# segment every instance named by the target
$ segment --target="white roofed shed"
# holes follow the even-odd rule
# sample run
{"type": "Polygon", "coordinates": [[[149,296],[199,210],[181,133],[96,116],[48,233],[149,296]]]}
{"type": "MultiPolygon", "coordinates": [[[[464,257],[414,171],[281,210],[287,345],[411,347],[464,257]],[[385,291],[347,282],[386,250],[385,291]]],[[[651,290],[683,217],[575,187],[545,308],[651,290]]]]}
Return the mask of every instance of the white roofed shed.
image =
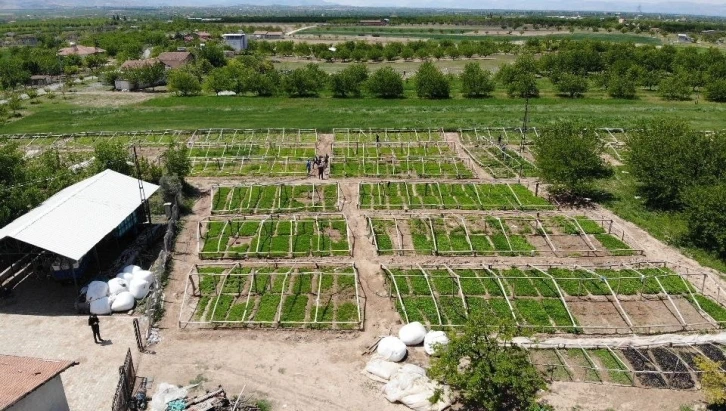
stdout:
{"type": "MultiPolygon", "coordinates": [[[[106,170],[62,190],[37,207],[0,229],[0,241],[9,237],[43,249],[75,261],[79,260],[107,235],[118,226],[142,204],[138,180],[111,170],[106,170]]],[[[146,182],[142,182],[146,199],[155,193],[160,187],[146,182]]]]}

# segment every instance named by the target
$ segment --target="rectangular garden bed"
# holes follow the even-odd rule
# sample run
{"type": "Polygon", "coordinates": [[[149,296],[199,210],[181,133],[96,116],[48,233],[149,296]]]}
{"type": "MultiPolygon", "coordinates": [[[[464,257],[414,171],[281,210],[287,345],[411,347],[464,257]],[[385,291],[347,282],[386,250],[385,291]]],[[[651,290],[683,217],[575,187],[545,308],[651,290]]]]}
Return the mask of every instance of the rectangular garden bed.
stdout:
{"type": "Polygon", "coordinates": [[[261,185],[255,184],[232,186],[213,186],[211,194],[212,200],[212,214],[263,214],[304,211],[331,212],[340,211],[340,187],[336,182],[327,184],[301,184],[297,185],[277,184],[261,185]]]}

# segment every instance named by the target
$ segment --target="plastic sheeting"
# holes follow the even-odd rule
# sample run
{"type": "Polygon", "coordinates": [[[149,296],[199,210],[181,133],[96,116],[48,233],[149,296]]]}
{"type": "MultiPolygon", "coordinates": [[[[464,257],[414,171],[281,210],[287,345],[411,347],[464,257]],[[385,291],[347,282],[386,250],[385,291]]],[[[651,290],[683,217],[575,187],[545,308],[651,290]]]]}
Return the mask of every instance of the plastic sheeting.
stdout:
{"type": "Polygon", "coordinates": [[[86,296],[86,300],[90,302],[108,296],[109,290],[108,283],[101,281],[93,281],[87,286],[86,296]]]}
{"type": "Polygon", "coordinates": [[[129,287],[129,291],[133,296],[136,300],[143,299],[149,293],[150,283],[144,280],[135,279],[131,281],[129,287]]]}
{"type": "Polygon", "coordinates": [[[118,273],[115,278],[116,278],[124,280],[127,284],[131,282],[133,279],[133,275],[132,273],[120,272],[122,273],[118,273]]]}
{"type": "Polygon", "coordinates": [[[406,345],[398,338],[393,336],[388,336],[379,341],[376,352],[384,359],[389,361],[398,362],[402,361],[405,357],[407,353],[406,345]]]}
{"type": "Polygon", "coordinates": [[[122,312],[130,310],[134,307],[135,303],[135,299],[133,295],[128,291],[124,291],[116,295],[111,305],[111,310],[115,312],[122,312]]]}
{"type": "Polygon", "coordinates": [[[153,273],[150,271],[143,270],[139,270],[133,273],[133,279],[136,280],[142,280],[151,283],[153,278],[153,273]]]}
{"type": "Polygon", "coordinates": [[[424,348],[425,352],[429,355],[435,355],[435,348],[436,344],[445,345],[449,343],[449,339],[443,331],[432,331],[434,330],[428,332],[425,336],[424,341],[424,348]]]}
{"type": "Polygon", "coordinates": [[[127,273],[132,273],[132,274],[138,271],[142,271],[142,268],[138,266],[134,265],[129,265],[125,267],[124,267],[122,271],[122,272],[127,273]]]}
{"type": "Polygon", "coordinates": [[[118,278],[114,278],[108,281],[108,291],[109,295],[116,295],[122,292],[128,291],[128,284],[122,279],[118,278]]]}
{"type": "Polygon", "coordinates": [[[375,355],[367,364],[365,370],[369,378],[381,382],[388,382],[392,376],[401,369],[401,365],[381,358],[375,355]]]}
{"type": "Polygon", "coordinates": [[[90,303],[89,310],[91,314],[104,315],[111,313],[111,308],[110,303],[108,297],[105,296],[100,298],[92,300],[90,303]]]}
{"type": "Polygon", "coordinates": [[[391,402],[400,402],[410,408],[417,411],[441,411],[451,406],[450,392],[448,388],[437,383],[431,380],[425,375],[425,371],[421,368],[414,365],[408,364],[402,367],[400,371],[393,375],[389,382],[382,389],[387,400],[391,402]],[[431,404],[429,400],[438,388],[443,388],[443,394],[437,403],[431,404]]]}
{"type": "Polygon", "coordinates": [[[422,323],[418,322],[412,322],[405,325],[399,330],[399,338],[402,342],[408,346],[414,346],[422,343],[426,334],[426,329],[422,323]]]}
{"type": "Polygon", "coordinates": [[[160,383],[149,404],[150,409],[153,411],[167,411],[167,404],[172,401],[186,397],[188,391],[188,387],[180,387],[166,383],[160,383]]]}
{"type": "Polygon", "coordinates": [[[649,336],[636,336],[614,337],[592,338],[570,338],[556,337],[535,341],[525,337],[519,337],[513,338],[512,343],[521,347],[538,349],[557,348],[600,348],[604,347],[617,348],[623,348],[627,347],[638,348],[642,348],[664,346],[685,346],[706,344],[711,343],[722,344],[726,344],[726,333],[719,333],[717,334],[691,334],[687,335],[673,334],[668,334],[649,336]]]}

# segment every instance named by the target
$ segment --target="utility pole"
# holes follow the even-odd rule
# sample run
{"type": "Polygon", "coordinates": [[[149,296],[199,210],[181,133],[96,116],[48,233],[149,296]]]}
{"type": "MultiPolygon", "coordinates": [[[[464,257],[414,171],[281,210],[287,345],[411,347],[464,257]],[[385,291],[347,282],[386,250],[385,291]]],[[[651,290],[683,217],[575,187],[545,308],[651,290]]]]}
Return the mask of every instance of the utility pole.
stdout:
{"type": "Polygon", "coordinates": [[[529,96],[528,93],[525,102],[525,111],[523,120],[522,135],[522,141],[520,145],[520,152],[523,152],[526,138],[527,129],[528,117],[529,96]]]}
{"type": "Polygon", "coordinates": [[[136,144],[133,147],[133,156],[134,162],[136,169],[137,175],[137,179],[142,207],[146,218],[148,223],[151,223],[151,218],[150,209],[145,193],[143,182],[141,178],[141,172],[136,149],[136,144]]]}

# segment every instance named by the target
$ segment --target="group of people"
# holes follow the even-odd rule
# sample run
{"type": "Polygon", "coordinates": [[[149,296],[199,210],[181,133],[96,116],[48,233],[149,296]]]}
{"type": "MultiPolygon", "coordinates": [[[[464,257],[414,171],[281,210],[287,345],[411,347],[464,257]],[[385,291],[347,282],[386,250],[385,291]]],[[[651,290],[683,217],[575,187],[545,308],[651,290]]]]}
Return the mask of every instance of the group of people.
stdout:
{"type": "Polygon", "coordinates": [[[325,169],[329,167],[329,162],[330,158],[328,154],[324,156],[316,156],[311,160],[307,160],[306,168],[308,176],[310,176],[313,169],[317,169],[319,179],[324,179],[324,175],[325,169]]]}

